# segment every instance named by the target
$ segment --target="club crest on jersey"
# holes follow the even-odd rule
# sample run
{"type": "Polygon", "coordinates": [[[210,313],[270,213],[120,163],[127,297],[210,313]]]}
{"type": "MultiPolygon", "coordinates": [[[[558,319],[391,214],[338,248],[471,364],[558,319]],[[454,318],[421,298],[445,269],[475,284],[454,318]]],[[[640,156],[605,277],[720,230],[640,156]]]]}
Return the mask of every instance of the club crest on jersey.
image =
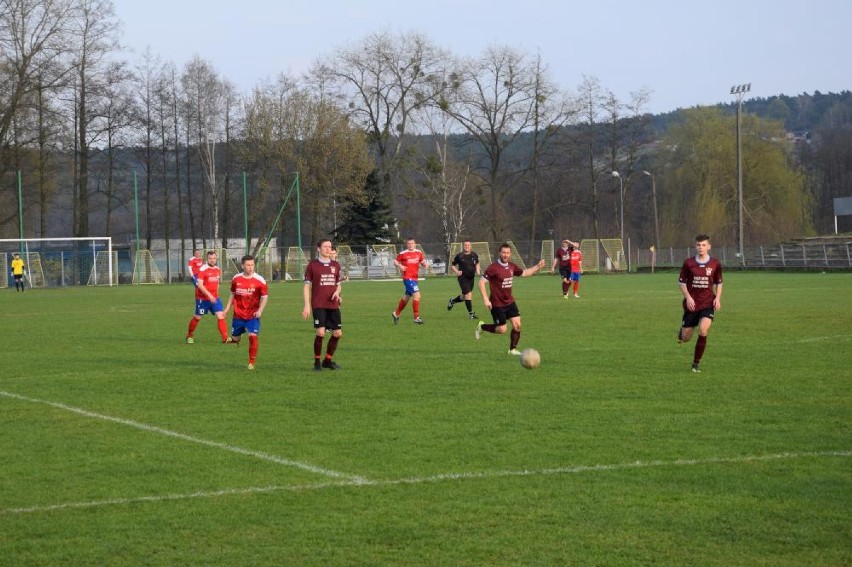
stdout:
{"type": "Polygon", "coordinates": [[[713,271],[712,268],[708,267],[706,269],[706,274],[708,277],[711,276],[713,271]]]}
{"type": "Polygon", "coordinates": [[[330,270],[333,275],[336,271],[336,268],[332,266],[330,269],[330,270]]]}

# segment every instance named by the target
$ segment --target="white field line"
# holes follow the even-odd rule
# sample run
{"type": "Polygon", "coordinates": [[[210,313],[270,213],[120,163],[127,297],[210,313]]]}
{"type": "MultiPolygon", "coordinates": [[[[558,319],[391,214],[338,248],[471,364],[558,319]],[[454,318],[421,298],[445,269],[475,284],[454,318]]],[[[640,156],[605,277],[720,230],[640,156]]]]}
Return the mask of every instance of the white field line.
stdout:
{"type": "Polygon", "coordinates": [[[238,454],[274,463],[304,470],[329,477],[342,479],[355,484],[366,482],[365,478],[315,466],[301,462],[258,451],[251,450],[220,442],[203,439],[135,421],[97,413],[55,402],[32,398],[0,390],[0,396],[28,402],[41,404],[77,414],[86,417],[98,419],[131,427],[145,431],[238,454]]]}
{"type": "Polygon", "coordinates": [[[402,485],[411,485],[462,480],[485,480],[509,477],[523,477],[621,471],[638,469],[748,463],[813,458],[852,457],[852,451],[822,451],[818,452],[785,453],[694,459],[639,461],[627,463],[595,465],[583,465],[532,470],[513,470],[448,473],[429,476],[379,480],[345,480],[286,486],[250,487],[154,496],[145,496],[65,503],[16,508],[0,509],[0,515],[23,514],[78,509],[195,499],[209,499],[226,496],[261,494],[277,492],[304,492],[343,487],[382,487],[402,485]]]}

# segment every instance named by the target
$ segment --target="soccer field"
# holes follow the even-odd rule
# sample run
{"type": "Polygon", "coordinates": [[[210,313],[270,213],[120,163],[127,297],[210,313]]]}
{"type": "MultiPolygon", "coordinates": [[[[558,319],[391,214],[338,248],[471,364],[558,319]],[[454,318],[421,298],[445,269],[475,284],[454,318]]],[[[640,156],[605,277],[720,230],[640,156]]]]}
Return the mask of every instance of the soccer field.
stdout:
{"type": "MultiPolygon", "coordinates": [[[[563,300],[557,276],[516,279],[514,291],[524,320],[520,349],[535,347],[542,355],[541,368],[525,371],[508,352],[508,335],[485,334],[478,342],[462,303],[448,313],[445,303],[459,291],[453,277],[421,281],[423,326],[413,324],[410,304],[395,327],[390,315],[402,292],[401,282],[352,281],[343,285],[344,334],[335,357],[342,370],[312,372],[313,326],[301,319],[301,284],[273,282],[261,332],[257,371],[247,371],[247,348],[220,344],[212,316],[200,322],[193,346],[182,342],[194,303],[190,285],[0,291],[6,340],[0,365],[0,565],[206,564],[415,565],[630,565],[842,565],[852,561],[852,274],[728,272],[722,306],[710,333],[701,375],[690,372],[694,344],[675,343],[681,312],[676,273],[583,277],[579,299],[563,300]]],[[[476,289],[473,306],[486,316],[476,289]]]]}

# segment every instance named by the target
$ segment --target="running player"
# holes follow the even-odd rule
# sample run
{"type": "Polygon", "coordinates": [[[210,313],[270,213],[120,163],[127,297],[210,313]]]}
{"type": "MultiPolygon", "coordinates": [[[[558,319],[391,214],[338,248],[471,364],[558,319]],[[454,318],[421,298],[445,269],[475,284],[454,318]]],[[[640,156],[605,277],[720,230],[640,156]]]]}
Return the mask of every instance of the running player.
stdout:
{"type": "Polygon", "coordinates": [[[455,256],[451,264],[452,271],[456,274],[460,288],[460,294],[450,299],[447,305],[447,309],[451,310],[455,303],[464,302],[471,320],[477,317],[472,307],[472,291],[474,283],[474,279],[476,275],[481,275],[481,268],[478,256],[476,252],[472,250],[472,245],[469,240],[465,240],[462,245],[462,251],[455,256]]]}
{"type": "Polygon", "coordinates": [[[218,328],[223,343],[227,342],[228,336],[224,310],[219,295],[219,286],[222,275],[221,269],[217,264],[217,253],[210,250],[207,254],[207,262],[199,268],[193,279],[196,288],[195,299],[195,314],[190,320],[186,337],[186,343],[190,344],[194,343],[194,332],[200,321],[206,313],[212,313],[216,316],[218,328]]]}
{"type": "Polygon", "coordinates": [[[695,345],[692,372],[701,373],[699,365],[706,347],[707,336],[717,310],[721,310],[722,283],[723,283],[721,262],[709,254],[711,247],[709,236],[700,233],[696,238],[696,255],[684,261],[679,277],[679,284],[683,297],[683,317],[681,327],[678,333],[678,343],[689,342],[696,327],[698,327],[698,337],[695,345]]]}
{"type": "Polygon", "coordinates": [[[314,370],[319,371],[323,368],[334,370],[341,368],[332,359],[342,334],[340,306],[341,280],[341,268],[339,263],[332,258],[332,245],[330,240],[324,239],[317,243],[317,258],[308,263],[305,271],[303,293],[304,302],[302,317],[306,320],[312,313],[316,332],[314,339],[314,370]],[[329,339],[324,360],[320,362],[322,347],[326,329],[331,330],[331,338],[329,339]]]}
{"type": "Polygon", "coordinates": [[[475,332],[475,338],[479,340],[483,331],[490,333],[503,334],[507,333],[507,322],[511,322],[512,328],[510,335],[509,354],[518,356],[522,354],[517,349],[521,333],[521,316],[512,293],[513,278],[517,276],[526,277],[534,274],[546,266],[544,259],[534,266],[523,270],[511,261],[511,247],[507,242],[501,245],[498,259],[487,268],[479,282],[479,288],[486,308],[490,310],[493,318],[493,323],[489,324],[480,321],[475,332]],[[490,296],[486,289],[486,281],[490,287],[490,296]]]}
{"type": "Polygon", "coordinates": [[[245,255],[241,260],[243,271],[234,276],[231,283],[231,294],[225,309],[225,313],[229,312],[232,302],[234,307],[231,329],[231,337],[228,342],[239,344],[243,333],[248,333],[249,347],[249,355],[248,370],[254,370],[258,349],[258,335],[260,331],[260,320],[268,300],[268,287],[265,279],[254,271],[255,265],[255,258],[251,255],[245,255]]]}
{"type": "Polygon", "coordinates": [[[397,308],[392,313],[393,324],[398,324],[401,313],[410,300],[413,299],[414,324],[424,324],[420,316],[420,299],[421,295],[418,284],[418,275],[420,266],[428,267],[428,264],[422,252],[416,248],[416,240],[410,237],[406,240],[407,249],[401,252],[394,261],[394,265],[401,271],[405,290],[403,296],[400,300],[397,308]]]}
{"type": "Polygon", "coordinates": [[[192,278],[194,283],[195,277],[196,277],[199,270],[205,263],[202,257],[202,249],[195,249],[193,252],[193,256],[189,259],[187,267],[188,271],[188,275],[192,278]]]}

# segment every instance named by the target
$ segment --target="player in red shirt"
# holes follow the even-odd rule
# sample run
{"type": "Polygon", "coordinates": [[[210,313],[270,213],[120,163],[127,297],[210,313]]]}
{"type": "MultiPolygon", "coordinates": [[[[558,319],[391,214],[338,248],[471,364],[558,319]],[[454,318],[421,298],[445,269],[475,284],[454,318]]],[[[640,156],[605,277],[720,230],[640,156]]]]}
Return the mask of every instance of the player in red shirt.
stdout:
{"type": "Polygon", "coordinates": [[[475,339],[479,339],[483,331],[498,334],[505,334],[507,330],[507,322],[511,322],[510,345],[509,354],[518,356],[522,354],[517,349],[521,333],[521,319],[519,311],[512,293],[513,277],[526,277],[534,274],[545,266],[544,258],[537,264],[524,270],[515,264],[511,262],[511,247],[507,242],[501,245],[498,259],[487,268],[479,282],[479,286],[485,307],[491,311],[494,323],[488,324],[480,321],[475,332],[475,339]],[[490,287],[490,295],[486,290],[486,281],[490,287]]]}
{"type": "Polygon", "coordinates": [[[575,248],[579,248],[579,244],[573,242],[568,239],[564,239],[560,245],[562,246],[555,251],[554,258],[551,268],[551,273],[555,273],[558,264],[562,285],[562,293],[564,298],[569,299],[571,283],[570,279],[571,273],[571,253],[575,248]]]}
{"type": "Polygon", "coordinates": [[[392,312],[393,323],[398,324],[401,312],[413,297],[413,312],[415,324],[424,324],[420,316],[420,292],[418,284],[418,275],[420,266],[429,266],[422,252],[416,248],[416,242],[414,238],[406,239],[407,249],[401,252],[394,261],[394,265],[401,271],[405,290],[396,310],[392,312]]]}
{"type": "Polygon", "coordinates": [[[226,314],[233,303],[234,311],[232,320],[231,337],[227,341],[239,345],[242,333],[248,332],[249,356],[248,370],[254,370],[258,347],[258,335],[260,331],[260,320],[268,300],[268,287],[264,278],[254,272],[255,264],[255,257],[246,254],[241,260],[243,271],[234,276],[231,283],[231,294],[225,309],[226,314]]]}
{"type": "Polygon", "coordinates": [[[707,336],[717,310],[721,310],[722,282],[722,266],[719,260],[710,256],[711,244],[707,235],[701,234],[696,237],[696,255],[684,261],[679,277],[679,286],[684,297],[683,304],[684,313],[681,328],[678,334],[678,343],[687,342],[691,339],[694,329],[698,327],[698,337],[694,352],[692,372],[700,373],[699,364],[706,347],[707,336]]]}
{"type": "Polygon", "coordinates": [[[579,298],[578,289],[579,291],[579,283],[582,272],[582,253],[579,249],[579,246],[575,243],[574,243],[569,247],[570,253],[570,274],[569,278],[570,282],[573,282],[573,294],[574,298],[579,298]]]}
{"type": "Polygon", "coordinates": [[[317,257],[308,264],[305,271],[303,291],[304,304],[302,314],[304,321],[313,313],[315,333],[314,342],[314,370],[319,371],[323,368],[334,370],[341,368],[332,359],[342,334],[340,309],[341,277],[341,265],[332,258],[332,245],[330,239],[319,240],[317,247],[317,257]],[[332,334],[327,346],[325,358],[321,364],[320,360],[326,329],[332,330],[332,334]]]}
{"type": "Polygon", "coordinates": [[[199,270],[205,263],[202,257],[202,249],[195,249],[193,252],[193,256],[189,259],[188,264],[188,275],[192,278],[194,282],[196,276],[199,270]]]}
{"type": "Polygon", "coordinates": [[[207,254],[207,262],[200,267],[195,273],[193,279],[195,287],[195,313],[189,324],[185,342],[189,344],[194,343],[194,331],[205,313],[212,313],[216,316],[218,328],[223,343],[227,342],[228,336],[224,310],[219,295],[219,285],[222,274],[221,268],[217,264],[217,253],[211,250],[207,254]]]}

